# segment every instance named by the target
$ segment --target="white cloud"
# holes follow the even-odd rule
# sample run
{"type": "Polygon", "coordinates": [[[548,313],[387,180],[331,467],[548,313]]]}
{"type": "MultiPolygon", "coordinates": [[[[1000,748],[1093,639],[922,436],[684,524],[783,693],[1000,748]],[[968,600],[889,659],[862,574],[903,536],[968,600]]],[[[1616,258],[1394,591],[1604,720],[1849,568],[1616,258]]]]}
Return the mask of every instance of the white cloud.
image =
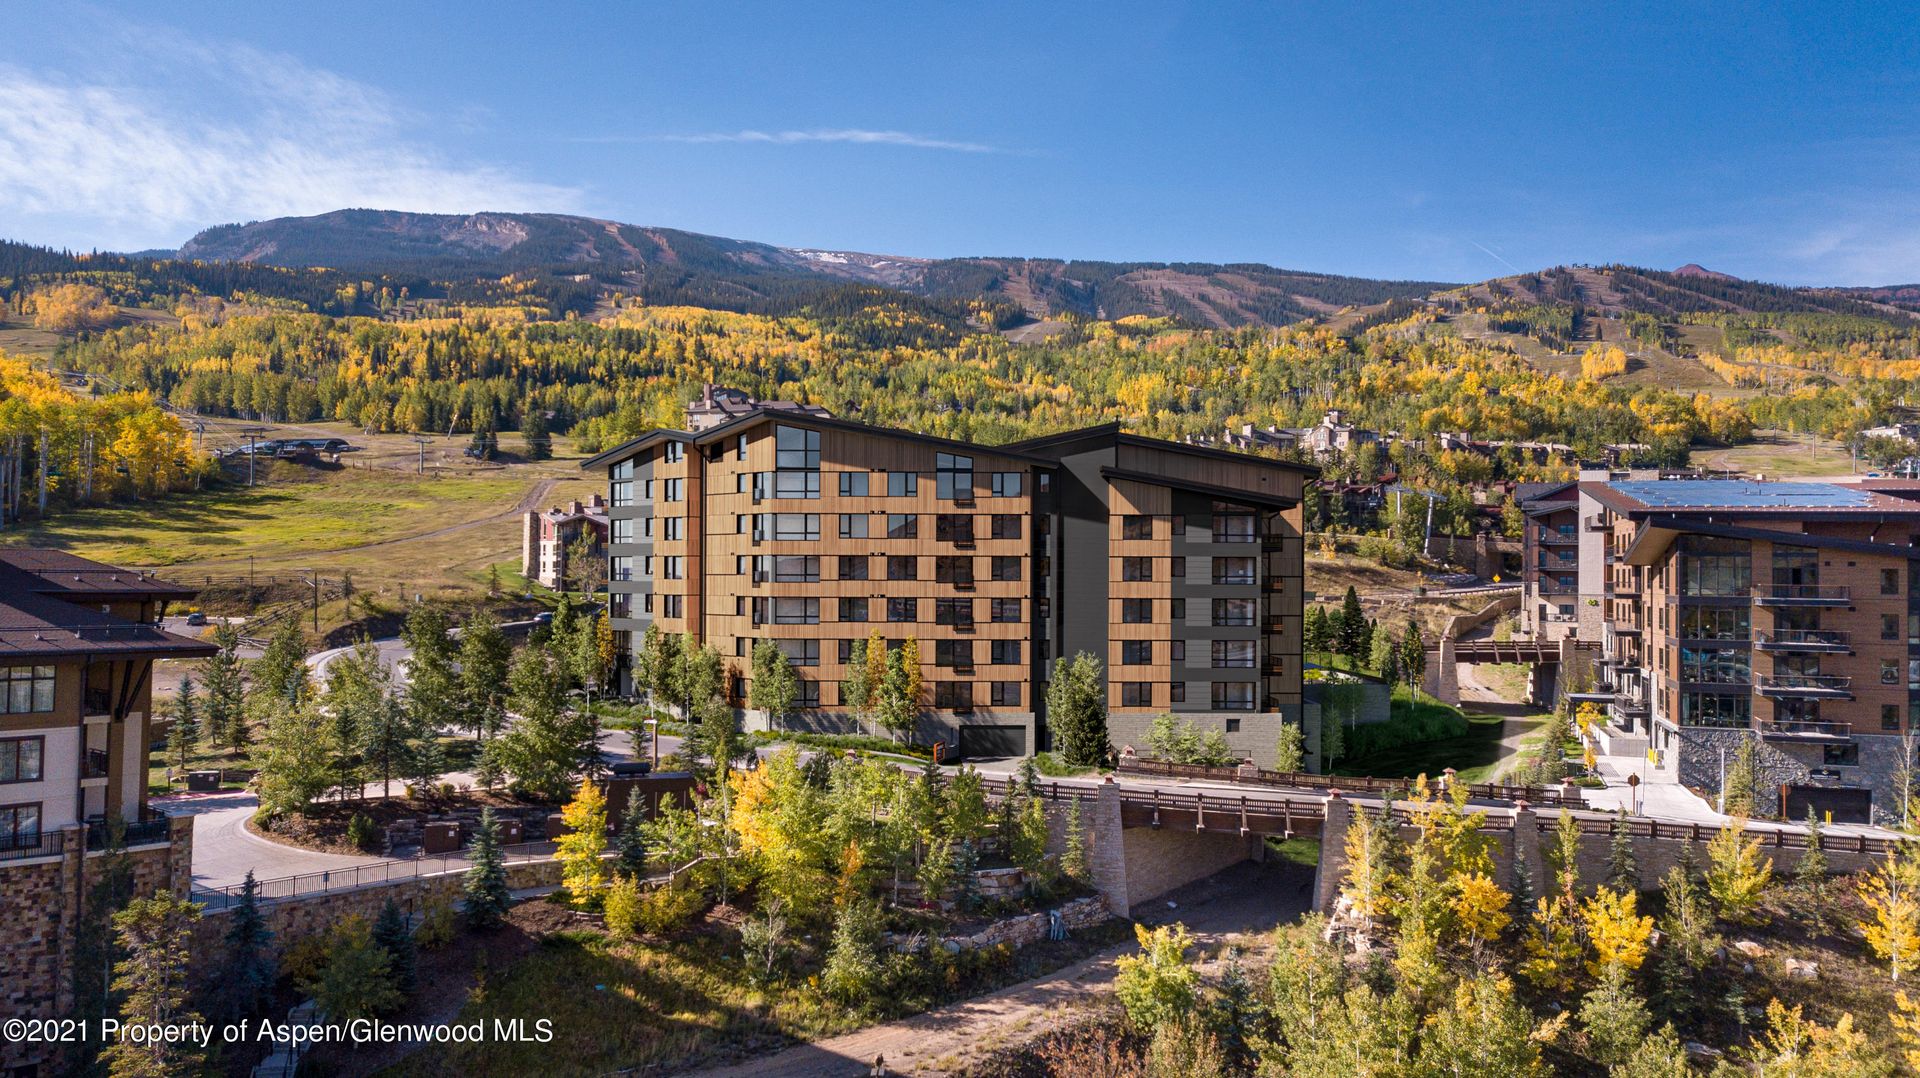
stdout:
{"type": "Polygon", "coordinates": [[[891,146],[973,153],[999,153],[1001,149],[986,144],[929,137],[895,130],[841,129],[812,129],[775,131],[748,130],[691,134],[644,136],[639,141],[690,143],[756,143],[767,144],[844,143],[891,146]]]}
{"type": "Polygon", "coordinates": [[[409,132],[417,120],[376,88],[280,55],[238,46],[209,49],[164,32],[144,43],[119,45],[130,53],[89,69],[132,73],[88,80],[0,64],[0,214],[61,219],[97,229],[116,242],[150,242],[217,223],[361,207],[448,212],[569,209],[577,202],[578,190],[524,180],[498,168],[454,163],[409,132]]]}

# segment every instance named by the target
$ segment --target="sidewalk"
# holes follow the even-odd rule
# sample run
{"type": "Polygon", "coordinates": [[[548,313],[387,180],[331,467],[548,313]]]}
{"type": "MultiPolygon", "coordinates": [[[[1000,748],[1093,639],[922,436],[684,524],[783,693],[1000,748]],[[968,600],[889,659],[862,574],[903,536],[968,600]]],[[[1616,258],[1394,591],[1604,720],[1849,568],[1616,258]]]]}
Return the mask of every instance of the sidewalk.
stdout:
{"type": "MultiPolygon", "coordinates": [[[[1654,817],[1664,822],[1695,823],[1719,828],[1731,818],[1719,812],[1709,800],[1679,783],[1654,779],[1651,768],[1644,768],[1646,775],[1638,789],[1638,816],[1654,817]]],[[[1597,769],[1608,784],[1605,789],[1590,789],[1583,792],[1590,808],[1601,811],[1616,812],[1624,807],[1633,812],[1635,791],[1627,782],[1628,776],[1643,774],[1643,760],[1637,756],[1597,756],[1597,769]]],[[[1835,823],[1822,826],[1826,834],[1888,838],[1905,837],[1899,832],[1878,825],[1835,823]]],[[[1762,820],[1749,823],[1756,828],[1803,832],[1805,824],[1762,820]]]]}

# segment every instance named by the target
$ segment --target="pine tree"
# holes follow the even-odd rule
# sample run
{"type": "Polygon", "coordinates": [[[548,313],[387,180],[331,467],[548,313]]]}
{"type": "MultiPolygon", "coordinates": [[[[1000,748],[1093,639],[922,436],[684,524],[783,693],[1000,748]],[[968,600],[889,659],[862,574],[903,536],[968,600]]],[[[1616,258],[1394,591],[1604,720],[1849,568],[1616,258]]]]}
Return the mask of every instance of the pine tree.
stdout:
{"type": "Polygon", "coordinates": [[[230,914],[217,984],[225,1017],[230,1021],[257,1015],[276,979],[275,965],[269,948],[273,935],[260,911],[258,899],[259,886],[250,868],[244,877],[239,901],[230,914]]]}
{"type": "Polygon", "coordinates": [[[1365,614],[1354,586],[1350,585],[1346,591],[1335,631],[1334,650],[1357,667],[1365,663],[1369,656],[1370,634],[1365,614]]]}
{"type": "Polygon", "coordinates": [[[1022,796],[1029,799],[1037,798],[1041,795],[1040,774],[1034,758],[1029,756],[1022,759],[1017,771],[1018,785],[1022,796]]]}
{"type": "Polygon", "coordinates": [[[463,910],[470,924],[477,929],[493,929],[503,922],[511,901],[500,842],[498,825],[490,808],[484,808],[470,852],[471,867],[466,876],[463,891],[463,910]]]}
{"type": "Polygon", "coordinates": [[[245,683],[238,654],[239,634],[229,623],[216,628],[214,639],[218,652],[206,660],[202,668],[202,685],[206,692],[204,713],[209,741],[236,753],[244,751],[250,741],[245,714],[245,683]]]}
{"type": "Polygon", "coordinates": [[[416,985],[417,947],[408,918],[394,899],[388,898],[372,928],[371,940],[387,952],[393,986],[403,998],[411,996],[416,985]]]}
{"type": "Polygon", "coordinates": [[[182,677],[176,700],[174,724],[169,733],[169,750],[176,767],[184,768],[193,751],[201,742],[204,732],[201,725],[202,706],[194,679],[190,673],[182,677]]]}
{"type": "Polygon", "coordinates": [[[531,644],[516,652],[508,676],[510,702],[518,720],[489,745],[501,767],[512,777],[515,787],[533,796],[556,801],[566,796],[589,753],[594,750],[592,718],[566,705],[556,664],[548,650],[531,644]]]}
{"type": "Polygon", "coordinates": [[[1626,808],[1622,807],[1612,822],[1610,831],[1609,862],[1606,883],[1610,886],[1630,892],[1637,891],[1640,883],[1633,843],[1630,833],[1626,808]]]}
{"type": "Polygon", "coordinates": [[[1065,657],[1056,660],[1046,693],[1046,717],[1054,750],[1069,767],[1091,767],[1101,763],[1111,750],[1107,725],[1105,680],[1101,661],[1088,652],[1080,652],[1069,662],[1065,657]]]}
{"type": "MultiPolygon", "coordinates": [[[[165,889],[151,897],[134,901],[112,918],[113,930],[126,957],[115,964],[112,989],[125,995],[119,1015],[127,1025],[169,1028],[197,1024],[201,1017],[188,1006],[192,928],[199,919],[199,907],[165,889]]],[[[199,1052],[190,1039],[120,1037],[112,1041],[105,1054],[113,1078],[166,1078],[199,1074],[199,1052]]]]}
{"type": "Polygon", "coordinates": [[[460,715],[463,692],[460,674],[457,668],[458,646],[449,635],[448,617],[440,607],[423,603],[410,608],[401,634],[410,650],[407,669],[406,703],[415,729],[421,738],[435,738],[444,727],[453,725],[460,715]]]}
{"type": "Polygon", "coordinates": [[[1302,642],[1304,651],[1309,655],[1323,655],[1329,650],[1333,639],[1333,627],[1325,608],[1316,604],[1308,607],[1303,616],[1302,642]]]}
{"type": "Polygon", "coordinates": [[[1804,896],[1804,901],[1800,904],[1807,917],[1817,926],[1823,925],[1828,918],[1829,882],[1829,861],[1823,846],[1823,830],[1821,818],[1809,807],[1807,815],[1807,847],[1795,868],[1795,879],[1804,896]]]}
{"type": "Polygon", "coordinates": [[[474,614],[463,626],[460,640],[459,655],[461,699],[476,739],[490,738],[499,730],[504,718],[503,702],[512,649],[493,616],[483,609],[474,614]]]}
{"type": "Polygon", "coordinates": [[[1060,863],[1062,872],[1070,878],[1083,883],[1089,879],[1089,867],[1086,843],[1086,838],[1081,809],[1081,800],[1077,795],[1070,799],[1065,825],[1065,841],[1060,863]]]}
{"type": "Polygon", "coordinates": [[[297,704],[304,699],[310,688],[305,660],[306,654],[305,637],[296,620],[288,619],[277,628],[260,658],[251,663],[247,671],[250,684],[248,689],[249,703],[262,698],[297,704]]]}
{"type": "Polygon", "coordinates": [[[638,881],[646,877],[649,855],[646,821],[642,796],[636,791],[631,791],[616,839],[617,858],[615,864],[616,872],[626,878],[638,881]]]}

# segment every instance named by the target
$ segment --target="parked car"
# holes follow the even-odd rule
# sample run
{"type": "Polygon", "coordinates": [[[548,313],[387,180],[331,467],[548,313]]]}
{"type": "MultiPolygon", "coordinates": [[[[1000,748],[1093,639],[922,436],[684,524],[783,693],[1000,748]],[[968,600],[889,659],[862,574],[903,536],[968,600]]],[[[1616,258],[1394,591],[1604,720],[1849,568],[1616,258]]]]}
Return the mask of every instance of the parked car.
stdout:
{"type": "Polygon", "coordinates": [[[189,613],[186,617],[186,624],[190,626],[205,626],[208,622],[207,616],[203,612],[197,611],[189,613]]]}

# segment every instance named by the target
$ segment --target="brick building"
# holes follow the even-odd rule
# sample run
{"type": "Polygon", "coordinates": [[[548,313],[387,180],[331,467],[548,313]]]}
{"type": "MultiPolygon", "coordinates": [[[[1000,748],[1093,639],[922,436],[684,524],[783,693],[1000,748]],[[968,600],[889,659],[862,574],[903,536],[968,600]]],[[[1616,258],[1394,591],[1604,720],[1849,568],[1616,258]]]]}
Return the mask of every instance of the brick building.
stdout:
{"type": "MultiPolygon", "coordinates": [[[[153,738],[150,674],[154,660],[210,656],[213,646],[163,632],[156,624],[167,603],[194,593],[159,580],[52,550],[0,549],[0,914],[12,927],[12,943],[0,953],[0,1018],[71,1016],[74,933],[94,867],[109,842],[109,820],[121,822],[138,894],[165,888],[185,893],[190,881],[191,818],[169,819],[147,807],[147,750],[153,738]]],[[[29,1074],[58,1045],[0,1044],[0,1060],[29,1074]]]]}
{"type": "MultiPolygon", "coordinates": [[[[916,739],[941,740],[969,755],[1025,754],[1044,746],[1045,675],[1054,658],[1088,651],[1104,660],[1114,743],[1139,743],[1152,716],[1168,711],[1223,732],[1238,752],[1270,761],[1281,722],[1300,719],[1301,495],[1311,467],[1138,437],[1108,425],[1004,446],[975,445],[805,413],[759,410],[702,431],[655,431],[584,462],[609,473],[609,615],[628,659],[649,624],[711,644],[728,657],[734,703],[743,702],[753,641],[774,639],[793,660],[801,686],[799,725],[841,731],[855,725],[839,695],[852,645],[877,627],[890,642],[917,640],[926,685],[916,739]]],[[[631,661],[622,661],[622,683],[631,689],[631,661]]]]}
{"type": "Polygon", "coordinates": [[[588,540],[595,558],[603,558],[608,529],[606,505],[600,495],[592,495],[586,503],[576,500],[565,506],[554,506],[544,511],[528,511],[523,518],[522,576],[550,588],[561,589],[567,587],[569,548],[584,535],[588,540]]]}
{"type": "Polygon", "coordinates": [[[1676,781],[1713,793],[1720,789],[1723,766],[1747,737],[1757,738],[1762,809],[1801,816],[1809,805],[1848,820],[1898,811],[1893,779],[1920,715],[1920,495],[1913,485],[1725,480],[1582,482],[1581,500],[1598,508],[1583,524],[1605,541],[1602,686],[1585,697],[1605,704],[1609,717],[1600,737],[1617,754],[1649,754],[1650,779],[1676,781]]]}

